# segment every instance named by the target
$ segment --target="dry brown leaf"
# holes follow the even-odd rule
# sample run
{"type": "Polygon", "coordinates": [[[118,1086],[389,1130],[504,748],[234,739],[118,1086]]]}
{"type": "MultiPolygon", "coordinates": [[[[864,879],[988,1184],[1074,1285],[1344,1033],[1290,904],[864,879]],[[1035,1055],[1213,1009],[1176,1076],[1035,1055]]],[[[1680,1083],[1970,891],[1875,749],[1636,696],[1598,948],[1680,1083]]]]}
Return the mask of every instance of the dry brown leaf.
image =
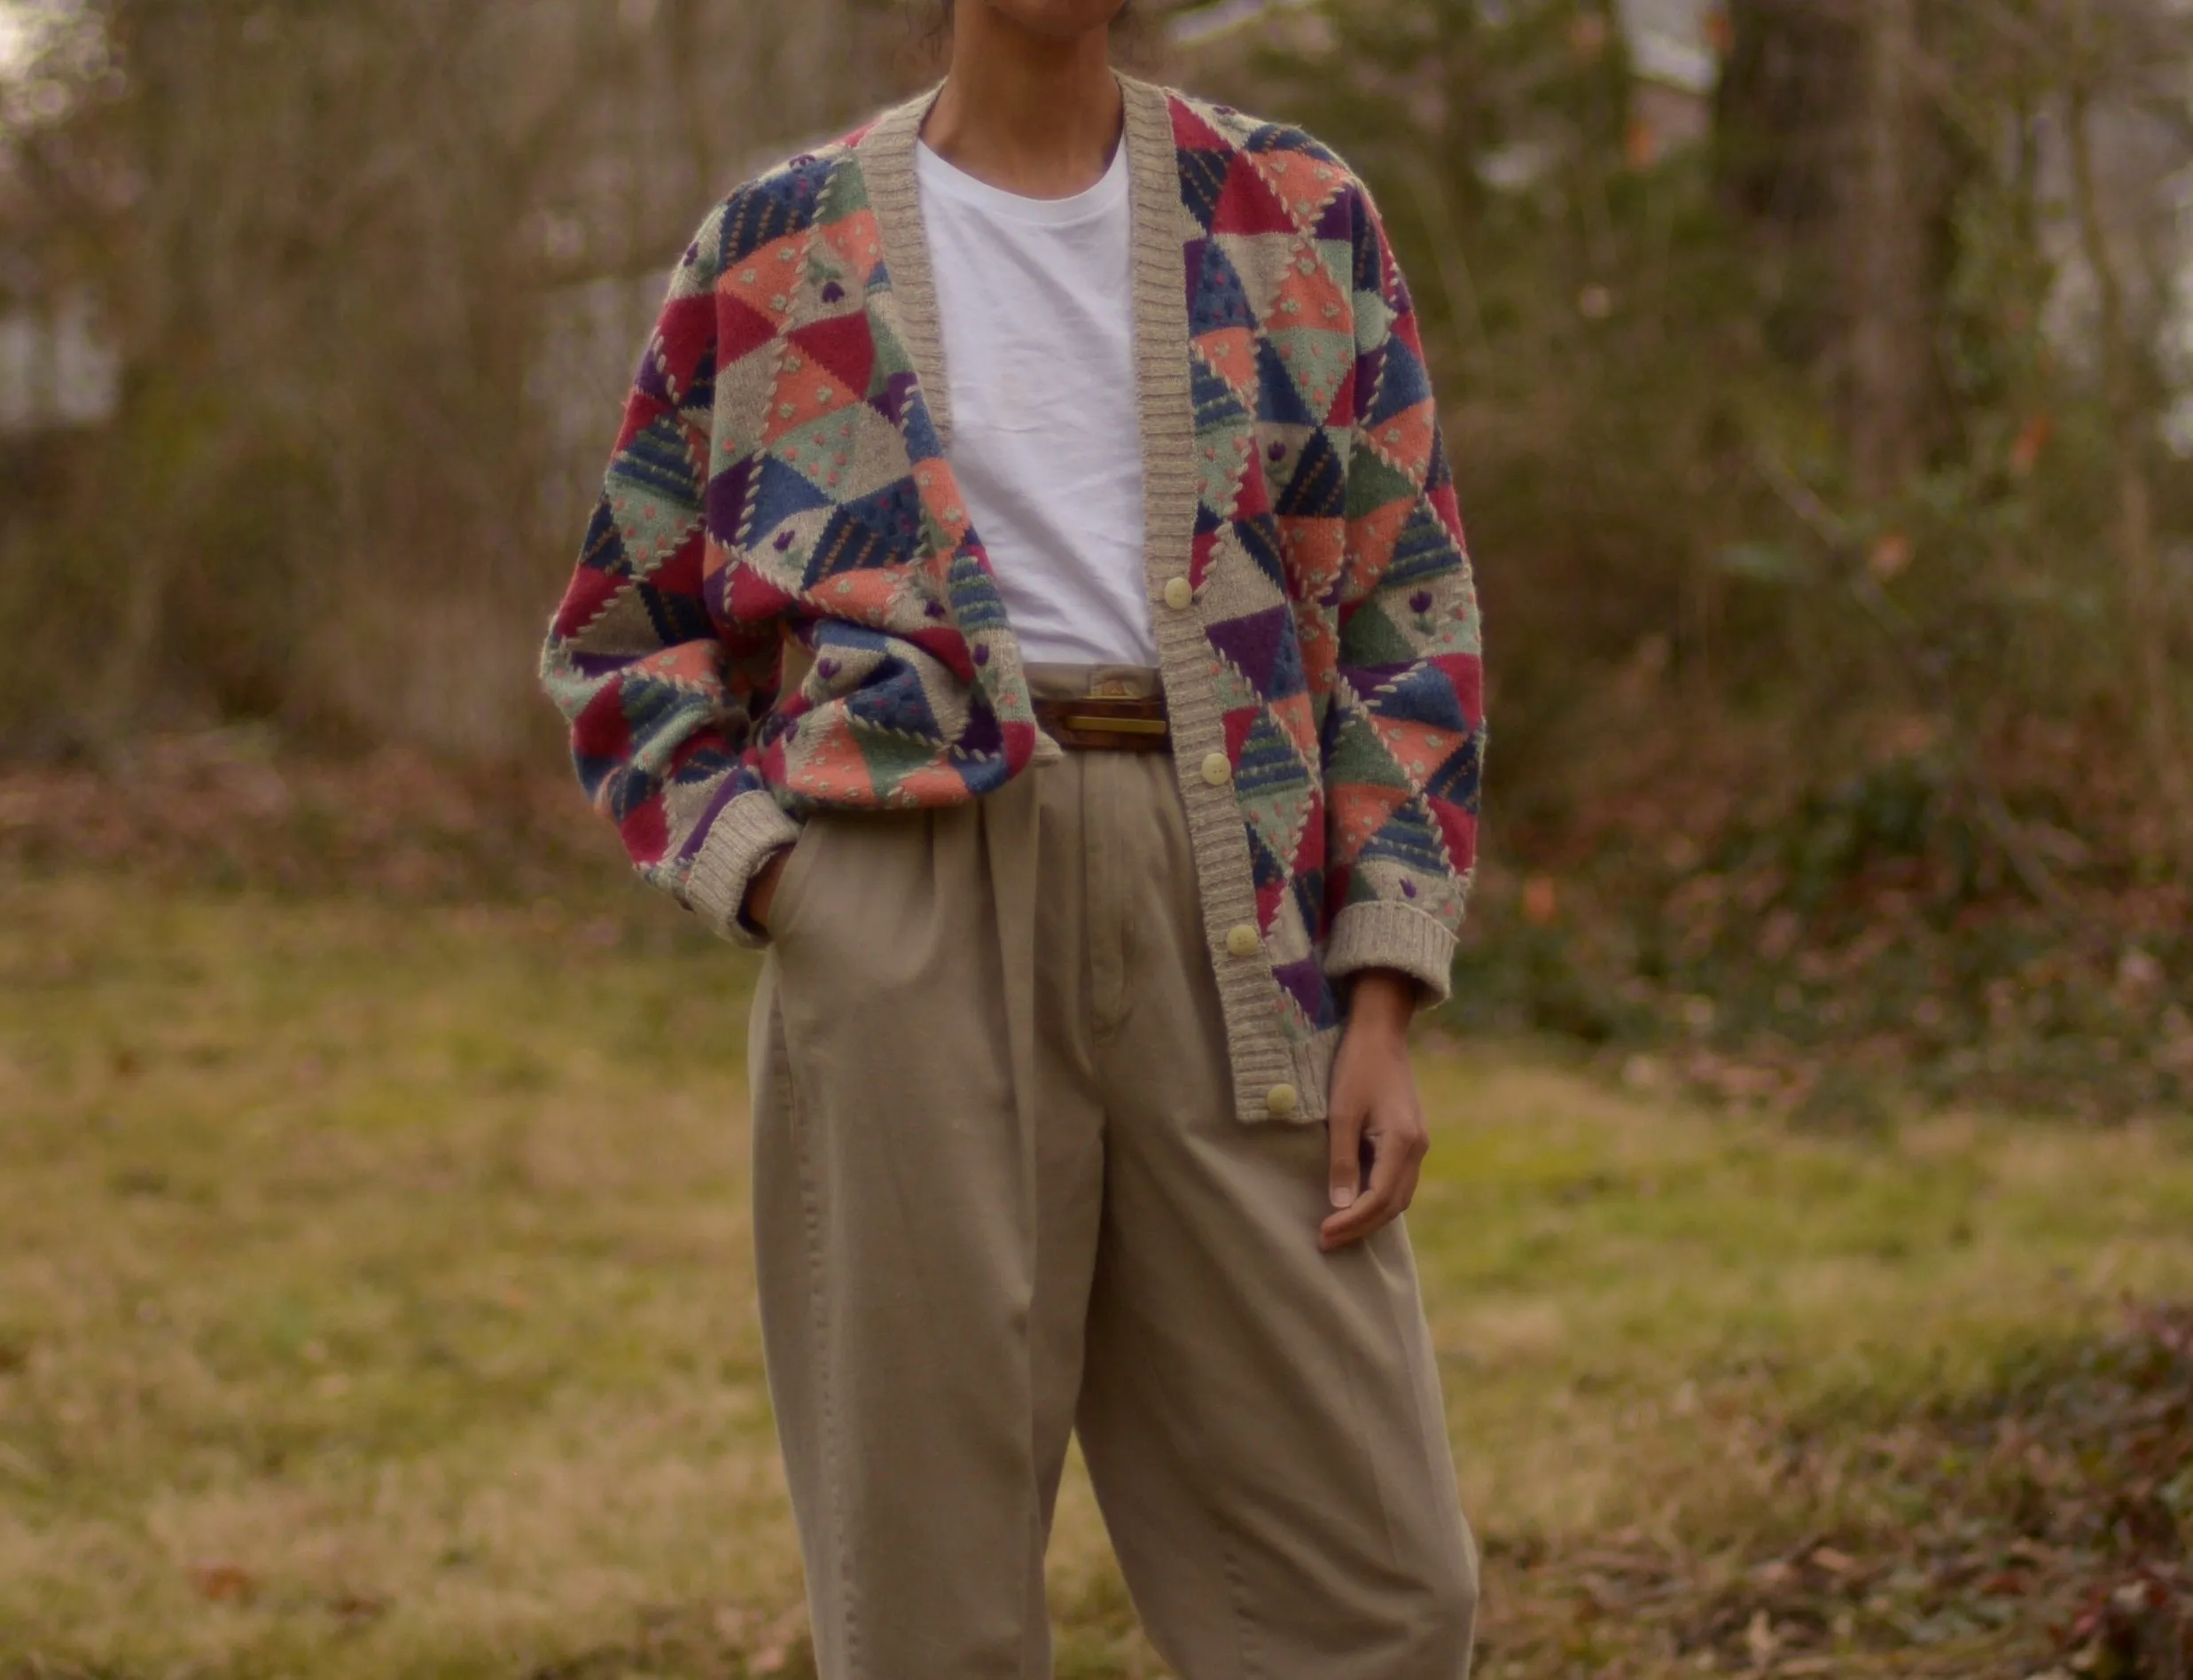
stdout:
{"type": "Polygon", "coordinates": [[[190,1575],[193,1589],[203,1598],[214,1602],[243,1603],[256,1596],[259,1587],[257,1580],[242,1567],[232,1562],[222,1561],[191,1566],[190,1575]]]}

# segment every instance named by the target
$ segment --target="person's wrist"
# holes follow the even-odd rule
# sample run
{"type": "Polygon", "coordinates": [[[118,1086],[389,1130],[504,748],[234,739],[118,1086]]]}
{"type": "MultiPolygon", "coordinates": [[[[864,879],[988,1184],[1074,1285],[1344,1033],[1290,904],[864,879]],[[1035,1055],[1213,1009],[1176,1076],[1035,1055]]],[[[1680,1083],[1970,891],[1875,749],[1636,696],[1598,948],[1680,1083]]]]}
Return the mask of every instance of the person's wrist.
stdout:
{"type": "Polygon", "coordinates": [[[1349,1003],[1349,1022],[1351,1028],[1383,1036],[1405,1038],[1420,998],[1419,988],[1413,978],[1396,970],[1373,969],[1358,973],[1352,981],[1349,1003]]]}

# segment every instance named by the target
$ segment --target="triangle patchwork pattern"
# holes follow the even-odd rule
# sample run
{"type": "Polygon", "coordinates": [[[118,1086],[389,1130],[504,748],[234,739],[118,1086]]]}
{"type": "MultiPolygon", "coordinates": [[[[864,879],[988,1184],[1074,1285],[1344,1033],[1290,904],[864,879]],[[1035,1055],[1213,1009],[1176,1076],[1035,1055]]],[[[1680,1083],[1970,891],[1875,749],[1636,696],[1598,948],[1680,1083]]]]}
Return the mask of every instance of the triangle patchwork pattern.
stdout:
{"type": "MultiPolygon", "coordinates": [[[[788,343],[807,361],[832,375],[845,387],[864,401],[871,390],[871,379],[878,358],[875,343],[865,311],[856,311],[830,316],[789,333],[788,343]]],[[[795,375],[799,370],[788,357],[783,372],[795,375]]]]}
{"type": "Polygon", "coordinates": [[[1420,354],[1397,334],[1389,334],[1384,344],[1384,358],[1372,398],[1364,409],[1365,421],[1374,433],[1382,430],[1388,422],[1407,411],[1432,402],[1432,388],[1420,354]]]}
{"type": "Polygon", "coordinates": [[[1481,775],[1481,745],[1475,734],[1465,736],[1444,762],[1424,779],[1425,796],[1436,802],[1474,813],[1479,809],[1481,775]]]}
{"type": "Polygon", "coordinates": [[[731,519],[718,518],[712,510],[711,527],[714,531],[737,533],[732,541],[760,543],[800,514],[832,505],[826,493],[792,466],[771,457],[753,457],[749,480],[741,484],[728,474],[716,481],[729,491],[735,487],[744,498],[731,519]]]}
{"type": "Polygon", "coordinates": [[[1370,446],[1389,464],[1412,481],[1422,481],[1428,476],[1436,441],[1436,419],[1432,402],[1427,401],[1387,418],[1368,421],[1363,434],[1370,446]]]}
{"type": "Polygon", "coordinates": [[[1265,318],[1271,325],[1298,327],[1346,335],[1351,359],[1355,350],[1349,294],[1335,280],[1312,245],[1302,242],[1284,268],[1278,286],[1265,309],[1265,318]]]}
{"type": "Polygon", "coordinates": [[[1223,149],[1183,149],[1179,154],[1183,204],[1207,234],[1216,227],[1219,203],[1228,184],[1229,158],[1223,149]]]}
{"type": "Polygon", "coordinates": [[[1437,875],[1447,872],[1450,867],[1443,832],[1429,815],[1421,799],[1412,797],[1398,806],[1362,849],[1362,859],[1401,865],[1424,874],[1437,875]]]}
{"type": "Polygon", "coordinates": [[[1344,381],[1354,377],[1355,352],[1352,337],[1340,332],[1307,327],[1271,327],[1267,333],[1280,359],[1312,412],[1321,414],[1330,410],[1344,381]]]}
{"type": "Polygon", "coordinates": [[[1322,429],[1312,431],[1302,444],[1288,480],[1276,500],[1275,512],[1284,520],[1338,520],[1345,512],[1346,473],[1336,450],[1322,429]]]}
{"type": "Polygon", "coordinates": [[[1252,327],[1218,329],[1195,340],[1192,353],[1197,363],[1191,377],[1200,410],[1206,375],[1225,387],[1237,405],[1253,412],[1260,400],[1260,339],[1252,327]]]}
{"type": "MultiPolygon", "coordinates": [[[[1405,774],[1411,786],[1421,787],[1446,764],[1452,754],[1469,741],[1468,732],[1449,730],[1373,711],[1370,720],[1383,748],[1405,774]]],[[[1395,691],[1388,690],[1389,700],[1395,691]]]]}
{"type": "Polygon", "coordinates": [[[1450,573],[1455,547],[1453,535],[1427,501],[1420,501],[1414,506],[1397,536],[1385,582],[1389,589],[1437,582],[1450,573]]]}
{"type": "Polygon", "coordinates": [[[763,445],[773,447],[786,436],[809,426],[821,418],[864,401],[864,390],[857,391],[826,368],[788,350],[781,355],[762,435],[763,445]]]}
{"type": "Polygon", "coordinates": [[[805,586],[811,590],[821,580],[848,571],[870,570],[910,557],[921,526],[921,506],[911,482],[902,479],[870,496],[835,507],[812,551],[806,568],[805,586]]]}
{"type": "Polygon", "coordinates": [[[1332,731],[1326,755],[1327,780],[1345,782],[1351,798],[1364,796],[1367,790],[1380,789],[1402,800],[1411,795],[1414,790],[1408,777],[1387,750],[1362,706],[1354,704],[1339,714],[1339,724],[1332,731]]]}
{"type": "MultiPolygon", "coordinates": [[[[1291,610],[1284,605],[1212,625],[1207,635],[1212,644],[1245,677],[1253,689],[1260,694],[1271,695],[1280,676],[1284,660],[1294,658],[1294,629],[1291,610]]],[[[1299,680],[1299,660],[1294,672],[1299,680]]]]}
{"type": "Polygon", "coordinates": [[[790,319],[799,285],[805,236],[795,232],[744,247],[750,254],[728,264],[717,283],[717,293],[738,302],[770,324],[773,332],[783,328],[790,319]]]}
{"type": "Polygon", "coordinates": [[[1208,223],[1213,233],[1247,235],[1292,232],[1295,225],[1285,206],[1257,168],[1245,156],[1237,153],[1229,165],[1208,223]]]}
{"type": "MultiPolygon", "coordinates": [[[[767,791],[790,813],[964,802],[1022,773],[1037,740],[1005,606],[910,359],[861,157],[839,142],[790,160],[731,195],[688,251],[640,368],[606,486],[543,657],[584,783],[652,877],[683,891],[714,819],[746,793],[767,791]],[[806,688],[781,697],[770,627],[790,618],[816,655],[806,688]]],[[[1321,961],[1334,916],[1364,902],[1408,902],[1452,925],[1475,852],[1483,738],[1476,606],[1416,321],[1369,199],[1343,162],[1298,130],[1170,95],[1187,326],[1196,501],[1187,564],[1202,641],[1167,680],[1206,684],[1232,772],[1228,790],[1190,789],[1237,809],[1249,891],[1268,957],[1278,1029],[1296,1044],[1339,1023],[1338,998],[1321,961]]]]}
{"type": "Polygon", "coordinates": [[[1278,347],[1268,337],[1256,340],[1258,376],[1257,420],[1268,426],[1315,428],[1319,425],[1319,413],[1305,397],[1292,369],[1282,358],[1278,347]]]}
{"type": "Polygon", "coordinates": [[[855,692],[848,709],[862,754],[879,785],[889,785],[933,756],[942,732],[918,677],[912,670],[902,667],[880,681],[872,680],[855,692]]]}
{"type": "Polygon", "coordinates": [[[1232,328],[1254,329],[1257,321],[1245,284],[1221,241],[1207,238],[1190,241],[1187,247],[1190,336],[1199,340],[1212,333],[1232,328]]]}
{"type": "Polygon", "coordinates": [[[1245,815],[1283,881],[1292,871],[1279,865],[1281,860],[1292,860],[1300,846],[1302,832],[1314,804],[1311,771],[1268,715],[1255,721],[1242,747],[1237,773],[1237,796],[1245,815]]]}
{"type": "Polygon", "coordinates": [[[1346,189],[1347,176],[1335,162],[1295,150],[1251,150],[1243,155],[1260,175],[1277,199],[1286,206],[1299,224],[1315,227],[1328,203],[1346,189]]]}

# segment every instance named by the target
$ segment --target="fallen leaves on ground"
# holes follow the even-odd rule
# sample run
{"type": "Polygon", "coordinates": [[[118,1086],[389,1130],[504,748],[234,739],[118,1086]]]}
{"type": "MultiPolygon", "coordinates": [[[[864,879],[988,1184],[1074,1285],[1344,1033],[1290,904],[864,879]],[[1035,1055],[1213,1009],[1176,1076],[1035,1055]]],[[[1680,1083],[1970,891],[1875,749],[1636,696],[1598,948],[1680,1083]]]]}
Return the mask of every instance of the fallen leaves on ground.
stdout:
{"type": "Polygon", "coordinates": [[[1825,1415],[1783,1419],[1775,1428],[1775,1503],[1830,1520],[1766,1556],[1694,1555],[1631,1530],[1575,1550],[1489,1539],[1494,1593],[1484,1675],[1566,1673],[1578,1657],[1597,1657],[1588,1672],[1609,1676],[1659,1672],[1673,1660],[1695,1672],[1775,1676],[1925,1674],[1978,1680],[2184,1680],[2193,1659],[2193,1307],[2129,1309],[2120,1331],[2072,1355],[2039,1356],[1991,1395],[1924,1409],[1885,1426],[1849,1430],[1848,1419],[1825,1415]]]}
{"type": "Polygon", "coordinates": [[[529,768],[459,763],[393,746],[355,757],[289,753],[249,729],[144,738],[126,755],[103,762],[0,765],[0,866],[12,870],[91,864],[168,883],[378,892],[411,900],[550,893],[581,870],[614,880],[622,859],[611,829],[589,811],[574,780],[549,763],[529,768]]]}

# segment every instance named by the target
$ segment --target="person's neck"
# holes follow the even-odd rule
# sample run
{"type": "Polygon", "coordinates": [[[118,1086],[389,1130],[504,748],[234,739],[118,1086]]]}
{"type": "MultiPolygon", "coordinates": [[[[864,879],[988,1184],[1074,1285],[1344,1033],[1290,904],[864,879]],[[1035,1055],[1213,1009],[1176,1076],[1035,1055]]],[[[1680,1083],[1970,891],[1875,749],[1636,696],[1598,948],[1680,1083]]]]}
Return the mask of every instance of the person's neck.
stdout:
{"type": "Polygon", "coordinates": [[[923,126],[922,137],[932,150],[963,171],[1011,192],[1031,198],[1063,199],[1088,190],[1104,176],[1121,134],[1122,95],[1110,65],[1108,33],[1101,28],[1072,42],[1047,39],[1020,29],[979,3],[960,4],[948,77],[923,126]]]}

